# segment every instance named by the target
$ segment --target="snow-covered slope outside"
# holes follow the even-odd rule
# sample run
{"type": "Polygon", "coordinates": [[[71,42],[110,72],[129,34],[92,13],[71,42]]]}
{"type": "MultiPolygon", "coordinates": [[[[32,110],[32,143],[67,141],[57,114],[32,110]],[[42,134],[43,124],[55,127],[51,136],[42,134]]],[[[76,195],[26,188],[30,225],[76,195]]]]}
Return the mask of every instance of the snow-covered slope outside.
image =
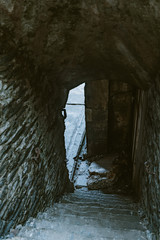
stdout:
{"type": "Polygon", "coordinates": [[[72,159],[76,156],[85,128],[85,115],[84,96],[84,88],[85,84],[82,84],[77,87],[71,90],[69,94],[68,100],[66,106],[67,117],[65,121],[66,130],[65,131],[65,145],[66,149],[67,165],[69,172],[70,175],[71,173],[74,161],[74,159],[72,159]],[[71,104],[78,104],[76,105],[69,105],[71,104]]]}

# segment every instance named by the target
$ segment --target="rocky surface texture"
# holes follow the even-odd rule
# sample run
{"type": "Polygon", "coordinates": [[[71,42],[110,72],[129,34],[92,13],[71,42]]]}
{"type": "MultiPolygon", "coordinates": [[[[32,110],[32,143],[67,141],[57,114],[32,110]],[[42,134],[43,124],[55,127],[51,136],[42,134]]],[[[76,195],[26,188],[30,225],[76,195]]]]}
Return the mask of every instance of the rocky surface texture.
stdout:
{"type": "Polygon", "coordinates": [[[144,133],[142,146],[143,146],[142,158],[145,159],[144,168],[144,174],[142,178],[141,176],[142,183],[143,195],[142,200],[146,211],[148,216],[151,223],[150,227],[157,235],[158,240],[160,237],[160,80],[158,75],[155,84],[150,90],[147,95],[147,108],[144,129],[144,133]]]}
{"type": "Polygon", "coordinates": [[[77,1],[65,0],[61,1],[55,0],[56,1],[32,0],[27,1],[7,0],[8,1],[0,0],[0,13],[1,51],[6,46],[8,51],[11,47],[7,47],[9,45],[20,53],[26,56],[28,60],[32,61],[32,67],[47,73],[48,78],[52,81],[60,81],[69,87],[73,87],[78,83],[88,80],[106,79],[115,80],[128,81],[140,87],[146,87],[156,75],[159,61],[159,42],[160,38],[159,21],[160,3],[153,0],[147,0],[143,2],[132,0],[131,1],[125,0],[87,1],[89,0],[77,1]]]}
{"type": "MultiPolygon", "coordinates": [[[[16,223],[25,221],[29,215],[34,214],[38,208],[43,207],[49,200],[53,199],[63,190],[67,174],[64,161],[65,155],[63,138],[64,126],[61,111],[64,106],[67,96],[67,90],[85,81],[107,79],[128,82],[140,88],[146,89],[153,84],[159,68],[159,61],[160,51],[159,47],[160,39],[160,2],[153,0],[142,1],[136,0],[116,0],[96,1],[84,0],[80,1],[66,0],[59,1],[41,0],[29,0],[25,1],[15,0],[0,0],[0,52],[1,56],[0,67],[2,78],[0,83],[1,95],[1,114],[1,156],[0,160],[1,194],[0,210],[1,214],[1,233],[5,227],[5,223],[11,219],[16,223]]],[[[144,179],[140,178],[138,185],[143,189],[146,208],[150,219],[151,225],[156,232],[158,240],[159,227],[159,121],[159,78],[146,95],[148,101],[145,125],[143,147],[142,159],[138,164],[139,176],[145,175],[144,179]]]]}
{"type": "Polygon", "coordinates": [[[132,178],[132,168],[130,163],[129,165],[128,155],[124,152],[122,152],[122,153],[116,156],[112,155],[107,155],[102,157],[97,161],[90,163],[90,166],[88,170],[89,172],[88,182],[87,183],[88,189],[96,190],[103,189],[105,193],[112,193],[110,194],[116,193],[131,194],[132,192],[131,184],[132,178]]]}
{"type": "Polygon", "coordinates": [[[63,193],[68,180],[68,173],[65,164],[65,153],[63,137],[64,127],[62,114],[59,108],[61,104],[58,98],[60,91],[57,87],[56,94],[49,94],[49,89],[45,88],[40,92],[31,85],[30,80],[37,76],[32,76],[28,79],[29,74],[24,73],[26,69],[21,69],[21,65],[15,55],[0,55],[0,126],[1,124],[0,133],[0,235],[16,225],[18,223],[23,223],[27,220],[28,216],[35,215],[40,209],[44,209],[46,205],[55,201],[57,197],[63,193]]]}
{"type": "Polygon", "coordinates": [[[153,85],[148,92],[140,92],[138,99],[139,104],[138,109],[138,121],[136,129],[137,133],[136,134],[135,145],[133,159],[133,185],[137,193],[139,193],[142,203],[145,208],[145,211],[148,217],[151,224],[149,226],[151,230],[155,232],[156,236],[155,239],[160,239],[160,211],[159,213],[160,206],[160,151],[159,147],[160,141],[160,110],[160,81],[158,75],[153,85]]]}

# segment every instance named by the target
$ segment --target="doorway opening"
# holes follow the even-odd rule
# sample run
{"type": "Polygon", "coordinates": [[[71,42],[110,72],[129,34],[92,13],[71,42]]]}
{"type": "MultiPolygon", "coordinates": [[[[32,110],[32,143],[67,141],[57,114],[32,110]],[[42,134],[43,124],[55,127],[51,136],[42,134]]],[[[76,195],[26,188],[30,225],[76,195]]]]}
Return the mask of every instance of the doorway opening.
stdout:
{"type": "Polygon", "coordinates": [[[77,188],[83,187],[87,187],[90,189],[105,189],[109,193],[119,191],[119,187],[124,192],[129,190],[131,186],[133,165],[131,156],[133,124],[134,104],[134,100],[135,88],[126,83],[117,81],[100,80],[96,81],[88,82],[75,88],[70,91],[66,105],[66,112],[67,117],[65,121],[66,130],[65,131],[65,142],[67,163],[70,179],[74,183],[77,188]]]}
{"type": "Polygon", "coordinates": [[[70,180],[73,180],[73,176],[75,169],[75,159],[78,154],[79,151],[83,141],[84,141],[86,129],[85,118],[85,82],[77,87],[70,90],[65,108],[66,109],[65,130],[65,146],[66,150],[67,166],[69,173],[70,180]]]}

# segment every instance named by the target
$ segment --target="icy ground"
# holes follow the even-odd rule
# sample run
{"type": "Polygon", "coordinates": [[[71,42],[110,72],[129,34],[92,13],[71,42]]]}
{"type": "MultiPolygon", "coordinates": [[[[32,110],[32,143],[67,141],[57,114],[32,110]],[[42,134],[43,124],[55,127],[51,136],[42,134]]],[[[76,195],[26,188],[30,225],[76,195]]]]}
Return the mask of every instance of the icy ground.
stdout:
{"type": "MultiPolygon", "coordinates": [[[[143,226],[137,214],[137,211],[132,200],[127,197],[117,195],[105,194],[99,191],[89,191],[85,188],[77,190],[73,193],[68,194],[63,197],[60,202],[49,208],[43,213],[38,214],[37,218],[30,218],[24,227],[20,231],[17,236],[13,237],[12,240],[147,240],[146,234],[146,230],[143,226]]],[[[14,232],[9,236],[14,235],[14,232]]]]}

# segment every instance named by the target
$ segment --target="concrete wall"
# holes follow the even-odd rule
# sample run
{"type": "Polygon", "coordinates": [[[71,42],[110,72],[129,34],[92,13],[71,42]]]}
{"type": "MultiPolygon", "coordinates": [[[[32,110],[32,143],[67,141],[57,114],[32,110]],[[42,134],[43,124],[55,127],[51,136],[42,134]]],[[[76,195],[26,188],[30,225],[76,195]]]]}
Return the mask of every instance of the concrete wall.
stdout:
{"type": "Polygon", "coordinates": [[[26,73],[25,69],[19,68],[19,63],[17,59],[9,56],[1,56],[0,59],[0,235],[16,225],[25,222],[29,216],[33,216],[39,211],[44,209],[48,204],[53,202],[58,196],[64,192],[65,186],[68,182],[68,174],[65,163],[65,154],[63,134],[64,128],[63,118],[61,114],[61,110],[63,103],[59,97],[60,94],[65,100],[65,93],[55,86],[55,90],[43,83],[43,87],[41,86],[43,77],[41,75],[37,76],[29,75],[29,66],[26,73]],[[38,84],[34,85],[35,78],[37,78],[38,84]]]}

